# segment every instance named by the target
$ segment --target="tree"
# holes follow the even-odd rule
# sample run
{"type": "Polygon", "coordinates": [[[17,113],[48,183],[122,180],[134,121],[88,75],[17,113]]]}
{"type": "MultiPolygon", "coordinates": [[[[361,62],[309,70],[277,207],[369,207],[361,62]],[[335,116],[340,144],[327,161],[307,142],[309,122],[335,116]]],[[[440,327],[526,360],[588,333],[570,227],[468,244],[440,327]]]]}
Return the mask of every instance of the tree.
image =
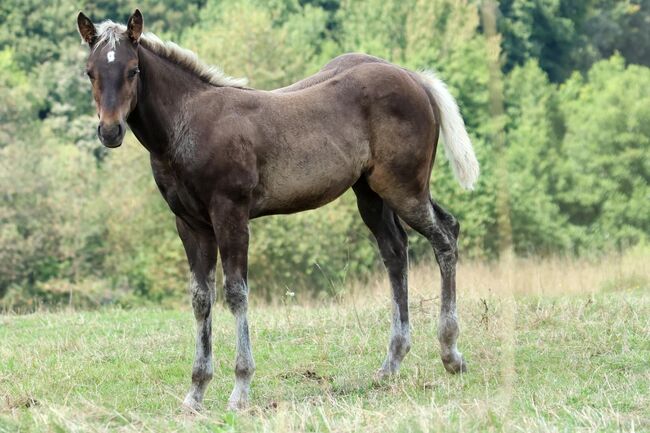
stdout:
{"type": "Polygon", "coordinates": [[[499,3],[502,17],[499,23],[499,29],[503,36],[503,49],[506,56],[504,71],[508,72],[516,65],[520,65],[529,59],[536,58],[542,68],[553,82],[563,81],[575,68],[576,62],[576,52],[581,50],[586,40],[581,30],[592,0],[506,0],[499,3]]]}
{"type": "Polygon", "coordinates": [[[570,245],[570,236],[566,230],[567,218],[562,214],[554,196],[558,177],[557,168],[560,163],[562,120],[558,115],[559,107],[556,88],[533,59],[511,71],[506,82],[505,97],[507,104],[507,122],[506,127],[508,182],[510,193],[511,217],[515,251],[519,254],[559,252],[567,249],[570,245]]]}
{"type": "Polygon", "coordinates": [[[557,198],[561,210],[577,230],[575,242],[578,250],[588,250],[598,247],[614,246],[621,248],[648,238],[650,231],[650,161],[647,156],[650,143],[650,69],[634,65],[626,67],[622,56],[615,56],[608,60],[596,63],[585,78],[576,73],[561,89],[562,111],[565,118],[566,132],[562,145],[563,156],[559,165],[560,176],[558,181],[557,198]]]}
{"type": "Polygon", "coordinates": [[[183,45],[197,52],[202,59],[210,63],[217,64],[231,75],[248,77],[252,86],[264,89],[271,89],[288,84],[316,71],[321,66],[317,63],[321,37],[325,29],[327,15],[320,9],[309,6],[301,7],[283,21],[274,24],[274,16],[271,10],[260,7],[249,1],[225,4],[213,1],[208,3],[202,13],[200,22],[186,32],[183,38],[183,45]]]}

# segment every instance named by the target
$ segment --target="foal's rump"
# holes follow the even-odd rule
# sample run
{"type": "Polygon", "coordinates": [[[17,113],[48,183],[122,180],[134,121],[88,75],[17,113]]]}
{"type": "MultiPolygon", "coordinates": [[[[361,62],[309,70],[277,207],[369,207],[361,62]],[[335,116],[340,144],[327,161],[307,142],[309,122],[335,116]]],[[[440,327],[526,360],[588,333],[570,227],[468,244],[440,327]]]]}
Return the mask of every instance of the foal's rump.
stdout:
{"type": "Polygon", "coordinates": [[[373,190],[392,203],[404,196],[428,200],[429,180],[440,130],[445,137],[446,152],[461,184],[469,188],[478,173],[478,167],[463,123],[454,100],[442,82],[432,74],[416,73],[371,56],[353,54],[337,57],[317,74],[288,87],[265,93],[263,108],[253,124],[271,125],[261,133],[273,146],[259,146],[258,153],[260,183],[255,192],[255,214],[288,213],[314,208],[333,200],[364,175],[373,190]]]}
{"type": "Polygon", "coordinates": [[[262,135],[272,146],[258,145],[259,176],[260,184],[255,192],[257,214],[294,212],[320,206],[336,198],[356,182],[362,175],[383,170],[408,172],[409,178],[418,170],[421,188],[426,186],[438,127],[425,89],[410,78],[405,70],[386,63],[357,65],[323,80],[322,74],[311,84],[299,90],[266,92],[262,106],[252,123],[263,126],[262,135]]]}
{"type": "Polygon", "coordinates": [[[274,91],[280,93],[289,93],[304,89],[334,78],[360,65],[376,63],[384,65],[389,65],[404,71],[415,81],[425,88],[430,97],[430,102],[434,111],[438,111],[438,122],[443,136],[446,155],[450,162],[453,171],[460,184],[467,189],[471,189],[479,174],[479,166],[474,154],[472,146],[456,102],[444,83],[430,70],[419,72],[414,72],[390,63],[383,59],[362,53],[346,53],[335,58],[329,62],[317,73],[289,86],[274,91]]]}

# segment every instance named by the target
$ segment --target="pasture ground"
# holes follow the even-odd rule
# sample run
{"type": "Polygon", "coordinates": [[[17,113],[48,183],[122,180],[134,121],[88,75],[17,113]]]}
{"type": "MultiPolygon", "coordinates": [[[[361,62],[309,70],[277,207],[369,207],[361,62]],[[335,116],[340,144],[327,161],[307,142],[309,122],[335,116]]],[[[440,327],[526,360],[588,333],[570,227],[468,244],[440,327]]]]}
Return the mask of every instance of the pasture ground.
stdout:
{"type": "Polygon", "coordinates": [[[595,262],[568,260],[510,260],[495,264],[465,263],[459,269],[460,348],[470,365],[467,375],[449,376],[442,367],[435,335],[438,301],[437,269],[420,265],[411,271],[411,307],[413,347],[397,377],[377,384],[372,378],[385,353],[390,321],[388,288],[383,277],[364,285],[354,284],[334,302],[299,304],[289,297],[275,306],[251,305],[250,314],[253,347],[257,366],[249,412],[234,415],[223,410],[233,382],[234,326],[230,313],[219,305],[214,314],[215,377],[207,391],[205,413],[186,416],[178,407],[188,387],[194,344],[194,321],[190,311],[153,309],[41,312],[24,316],[0,315],[0,431],[149,431],[282,432],[305,431],[331,432],[544,431],[650,431],[650,262],[647,251],[595,262]]]}

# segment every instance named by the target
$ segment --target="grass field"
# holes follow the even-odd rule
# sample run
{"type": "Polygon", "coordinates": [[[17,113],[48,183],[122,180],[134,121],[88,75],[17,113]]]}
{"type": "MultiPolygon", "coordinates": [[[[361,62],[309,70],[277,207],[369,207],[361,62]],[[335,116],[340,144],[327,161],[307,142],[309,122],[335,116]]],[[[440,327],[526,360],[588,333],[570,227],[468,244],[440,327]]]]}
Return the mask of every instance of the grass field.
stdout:
{"type": "Polygon", "coordinates": [[[206,396],[206,411],[199,416],[184,415],[179,406],[188,386],[194,343],[194,325],[191,311],[141,309],[86,312],[63,311],[22,316],[0,315],[0,431],[243,431],[397,432],[516,431],[650,431],[650,270],[648,254],[635,254],[594,263],[559,259],[543,261],[516,260],[493,265],[467,263],[459,269],[459,310],[462,329],[459,345],[469,363],[469,372],[461,376],[447,375],[439,359],[435,330],[438,302],[438,277],[434,267],[413,269],[411,300],[413,347],[399,375],[383,383],[373,383],[372,375],[384,357],[390,322],[388,288],[383,277],[366,285],[352,284],[348,292],[335,302],[298,305],[289,298],[275,306],[253,305],[250,311],[253,347],[257,365],[250,410],[236,415],[223,410],[233,382],[234,327],[231,315],[219,305],[214,318],[215,376],[206,396]]]}

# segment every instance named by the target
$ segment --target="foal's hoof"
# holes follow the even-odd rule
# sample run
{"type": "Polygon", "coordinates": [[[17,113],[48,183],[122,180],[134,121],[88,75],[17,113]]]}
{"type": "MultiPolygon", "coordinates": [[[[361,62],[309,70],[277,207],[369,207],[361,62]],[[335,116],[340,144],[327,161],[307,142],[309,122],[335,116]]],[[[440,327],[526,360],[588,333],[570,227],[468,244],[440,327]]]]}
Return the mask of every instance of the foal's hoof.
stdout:
{"type": "Polygon", "coordinates": [[[389,378],[394,376],[397,374],[398,370],[392,370],[389,368],[385,368],[387,367],[383,366],[377,370],[374,375],[373,378],[375,382],[380,382],[389,379],[389,378]]]}
{"type": "Polygon", "coordinates": [[[461,354],[457,353],[446,357],[442,357],[443,364],[445,369],[450,373],[454,374],[467,372],[467,364],[461,354]]]}
{"type": "Polygon", "coordinates": [[[182,407],[185,412],[189,414],[195,414],[202,411],[203,407],[201,403],[197,401],[194,397],[189,394],[185,398],[183,402],[182,407]]]}
{"type": "Polygon", "coordinates": [[[246,410],[248,407],[248,402],[245,400],[229,400],[227,407],[227,410],[234,412],[240,412],[246,410]]]}
{"type": "Polygon", "coordinates": [[[392,375],[390,371],[385,370],[381,368],[374,373],[373,380],[376,382],[384,381],[392,375]]]}

